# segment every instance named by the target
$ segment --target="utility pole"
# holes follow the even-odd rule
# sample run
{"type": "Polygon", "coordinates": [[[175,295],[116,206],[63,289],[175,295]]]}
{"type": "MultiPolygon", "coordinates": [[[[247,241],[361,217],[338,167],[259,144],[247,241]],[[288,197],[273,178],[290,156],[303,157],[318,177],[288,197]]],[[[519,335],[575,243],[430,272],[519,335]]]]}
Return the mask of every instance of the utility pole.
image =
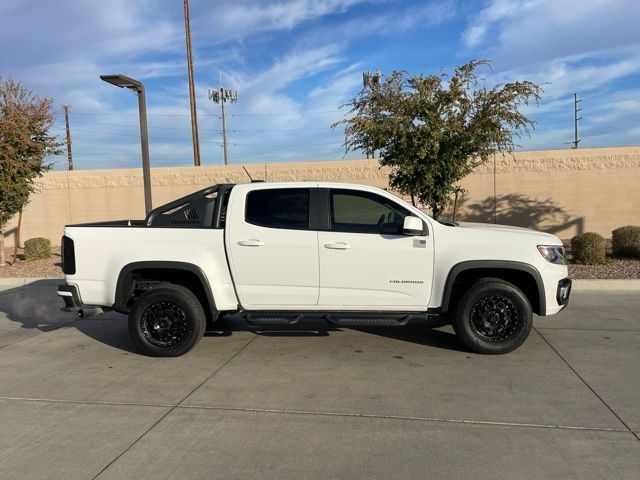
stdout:
{"type": "Polygon", "coordinates": [[[236,90],[232,90],[226,89],[220,86],[216,90],[208,89],[208,98],[213,102],[221,104],[221,110],[223,142],[224,158],[224,164],[228,166],[228,153],[227,140],[226,127],[225,104],[228,100],[233,103],[237,103],[238,95],[236,90]]]}
{"type": "Polygon", "coordinates": [[[65,113],[66,135],[67,150],[68,160],[68,169],[69,171],[73,170],[73,161],[72,156],[71,139],[70,130],[69,115],[69,111],[70,105],[62,105],[65,113]]]}
{"type": "Polygon", "coordinates": [[[188,73],[189,89],[190,103],[191,119],[192,135],[194,159],[194,166],[201,166],[199,143],[196,105],[194,79],[190,26],[189,5],[188,0],[184,0],[184,13],[185,25],[186,43],[187,55],[188,73]]]}
{"type": "Polygon", "coordinates": [[[578,131],[578,121],[583,117],[579,117],[579,112],[583,109],[578,108],[578,104],[583,100],[577,98],[577,93],[574,93],[574,141],[570,143],[574,144],[573,145],[572,149],[577,149],[580,141],[578,131]]]}

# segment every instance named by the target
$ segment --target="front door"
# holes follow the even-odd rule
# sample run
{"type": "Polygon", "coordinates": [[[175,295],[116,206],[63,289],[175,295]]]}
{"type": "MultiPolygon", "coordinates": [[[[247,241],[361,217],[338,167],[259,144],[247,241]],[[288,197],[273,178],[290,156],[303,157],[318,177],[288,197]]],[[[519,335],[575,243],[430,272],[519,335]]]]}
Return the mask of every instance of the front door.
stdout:
{"type": "Polygon", "coordinates": [[[425,310],[429,301],[433,268],[433,248],[432,237],[427,235],[426,224],[423,236],[408,236],[401,233],[404,217],[413,213],[396,200],[373,192],[345,189],[330,189],[327,195],[322,195],[328,203],[329,229],[318,233],[320,265],[320,294],[319,305],[326,310],[369,310],[373,307],[382,310],[425,310]]]}
{"type": "Polygon", "coordinates": [[[270,188],[267,183],[259,188],[254,184],[248,192],[237,186],[241,197],[232,200],[229,207],[233,217],[230,222],[227,246],[230,256],[231,270],[241,304],[246,309],[289,309],[293,306],[315,306],[318,300],[319,286],[319,272],[317,231],[311,229],[311,192],[317,190],[309,188],[270,188]]]}

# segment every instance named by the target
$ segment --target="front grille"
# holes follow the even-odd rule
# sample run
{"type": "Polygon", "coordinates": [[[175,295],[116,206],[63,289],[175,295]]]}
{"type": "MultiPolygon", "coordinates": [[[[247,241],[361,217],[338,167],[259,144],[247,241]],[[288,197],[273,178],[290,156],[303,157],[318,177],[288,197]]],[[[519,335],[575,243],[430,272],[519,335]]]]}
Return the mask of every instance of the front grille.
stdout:
{"type": "Polygon", "coordinates": [[[61,251],[62,269],[64,273],[68,275],[72,275],[76,273],[75,254],[74,243],[72,239],[63,235],[61,243],[61,251]]]}

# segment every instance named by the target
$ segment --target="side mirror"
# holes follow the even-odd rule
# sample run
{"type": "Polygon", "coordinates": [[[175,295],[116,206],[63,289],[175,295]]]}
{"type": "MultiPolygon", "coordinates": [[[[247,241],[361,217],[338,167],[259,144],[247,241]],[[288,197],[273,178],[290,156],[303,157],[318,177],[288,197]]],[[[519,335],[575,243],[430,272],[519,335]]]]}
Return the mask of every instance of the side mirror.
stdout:
{"type": "Polygon", "coordinates": [[[423,223],[421,219],[415,216],[409,216],[404,217],[403,229],[403,233],[406,235],[413,236],[422,235],[423,231],[423,223]]]}

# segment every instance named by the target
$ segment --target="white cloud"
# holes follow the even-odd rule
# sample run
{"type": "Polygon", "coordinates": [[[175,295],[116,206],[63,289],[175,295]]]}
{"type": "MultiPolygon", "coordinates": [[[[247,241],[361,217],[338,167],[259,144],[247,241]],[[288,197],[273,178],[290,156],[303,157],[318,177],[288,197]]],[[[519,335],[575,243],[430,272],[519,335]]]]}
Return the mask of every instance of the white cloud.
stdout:
{"type": "Polygon", "coordinates": [[[640,118],[633,112],[634,102],[617,97],[616,90],[640,73],[640,30],[636,25],[640,12],[640,4],[635,0],[584,0],[580,2],[569,0],[489,0],[482,9],[469,20],[467,27],[461,34],[465,54],[492,58],[498,72],[492,80],[504,82],[527,79],[543,85],[544,92],[540,107],[528,106],[523,111],[540,122],[531,139],[524,139],[523,144],[528,148],[564,148],[573,136],[573,92],[583,98],[580,130],[584,140],[581,146],[593,146],[638,143],[627,125],[637,123],[640,118]]]}
{"type": "Polygon", "coordinates": [[[600,51],[615,49],[640,44],[640,31],[637,27],[637,19],[640,15],[640,4],[635,0],[583,0],[579,2],[572,0],[491,0],[484,9],[471,18],[468,26],[461,36],[466,47],[490,46],[491,58],[510,64],[528,64],[600,51]]]}
{"type": "Polygon", "coordinates": [[[208,23],[216,27],[209,30],[209,36],[218,40],[228,40],[234,38],[242,38],[250,34],[261,32],[271,32],[283,30],[290,30],[301,24],[329,15],[343,14],[353,6],[364,3],[374,3],[376,0],[291,0],[293,1],[230,2],[213,9],[208,16],[208,23]]]}
{"type": "Polygon", "coordinates": [[[472,47],[477,45],[484,40],[489,29],[496,23],[509,18],[519,11],[523,9],[525,2],[521,1],[505,0],[493,0],[487,7],[481,10],[467,30],[463,32],[463,42],[468,46],[472,47]]]}
{"type": "Polygon", "coordinates": [[[596,54],[576,59],[563,59],[553,60],[543,63],[500,72],[495,76],[498,81],[510,81],[526,79],[542,85],[544,90],[543,99],[547,101],[557,99],[577,92],[584,93],[606,86],[617,80],[640,73],[640,54],[635,53],[626,55],[621,54],[613,58],[609,55],[602,55],[596,54]]]}

